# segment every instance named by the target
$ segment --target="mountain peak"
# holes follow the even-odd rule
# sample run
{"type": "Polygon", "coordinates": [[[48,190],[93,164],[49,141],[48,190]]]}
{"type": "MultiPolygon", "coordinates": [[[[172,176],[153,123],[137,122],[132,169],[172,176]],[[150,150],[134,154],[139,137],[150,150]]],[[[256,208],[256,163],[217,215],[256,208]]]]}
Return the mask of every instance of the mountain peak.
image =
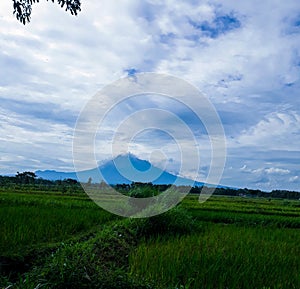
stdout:
{"type": "Polygon", "coordinates": [[[122,153],[116,156],[113,160],[118,159],[129,159],[142,160],[139,157],[134,154],[130,152],[126,152],[128,153],[122,153]]]}
{"type": "Polygon", "coordinates": [[[127,153],[121,154],[112,159],[105,161],[98,167],[93,169],[77,172],[72,172],[40,171],[35,172],[37,176],[45,179],[54,180],[60,180],[69,178],[78,180],[82,182],[87,182],[90,177],[94,183],[100,183],[102,180],[111,185],[118,184],[130,184],[133,182],[141,182],[146,183],[151,182],[154,184],[167,184],[186,185],[190,186],[195,185],[203,185],[203,183],[195,182],[192,180],[177,176],[152,165],[148,160],[143,160],[131,152],[127,153]]]}
{"type": "Polygon", "coordinates": [[[134,169],[135,170],[143,172],[149,170],[152,166],[150,162],[146,160],[143,160],[139,158],[135,155],[131,153],[124,153],[126,154],[121,154],[101,165],[99,168],[101,171],[106,169],[109,167],[113,167],[117,169],[123,170],[124,169],[128,170],[130,167],[134,169]]]}

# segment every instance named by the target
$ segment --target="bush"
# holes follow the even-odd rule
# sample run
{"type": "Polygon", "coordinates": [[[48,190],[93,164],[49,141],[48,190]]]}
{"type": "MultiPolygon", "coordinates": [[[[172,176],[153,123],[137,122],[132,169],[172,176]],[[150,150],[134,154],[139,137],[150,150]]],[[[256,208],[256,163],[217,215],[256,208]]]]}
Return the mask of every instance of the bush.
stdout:
{"type": "Polygon", "coordinates": [[[130,252],[136,245],[136,233],[131,227],[132,225],[128,222],[119,222],[106,227],[98,235],[87,241],[66,244],[62,243],[51,255],[47,257],[44,264],[35,268],[25,276],[26,282],[20,280],[18,288],[26,289],[33,288],[64,289],[82,288],[113,289],[144,289],[151,288],[150,285],[140,284],[130,278],[127,272],[128,266],[128,256],[130,252]]]}
{"type": "Polygon", "coordinates": [[[137,225],[137,235],[140,237],[146,236],[145,237],[161,235],[176,235],[190,233],[196,228],[195,222],[194,220],[187,210],[180,206],[177,206],[172,209],[162,214],[141,220],[139,225],[137,225]]]}

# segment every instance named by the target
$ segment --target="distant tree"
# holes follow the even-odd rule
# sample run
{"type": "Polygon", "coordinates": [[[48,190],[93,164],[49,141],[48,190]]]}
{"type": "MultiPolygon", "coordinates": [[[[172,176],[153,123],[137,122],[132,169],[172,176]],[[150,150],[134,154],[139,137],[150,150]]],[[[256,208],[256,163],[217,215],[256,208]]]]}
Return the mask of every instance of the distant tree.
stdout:
{"type": "Polygon", "coordinates": [[[35,182],[35,180],[36,176],[34,172],[26,171],[21,173],[17,171],[16,178],[20,184],[31,184],[35,182]]]}
{"type": "Polygon", "coordinates": [[[14,184],[16,184],[16,177],[10,176],[0,176],[0,186],[4,186],[14,184]]]}
{"type": "Polygon", "coordinates": [[[78,181],[74,179],[68,178],[66,179],[64,179],[63,182],[64,183],[68,185],[73,185],[78,184],[78,181]]]}
{"type": "MultiPolygon", "coordinates": [[[[28,22],[30,22],[32,9],[32,4],[40,1],[38,0],[13,0],[13,4],[14,12],[13,12],[18,20],[25,25],[28,22]]],[[[69,11],[73,15],[77,15],[80,10],[81,12],[81,0],[56,0],[59,5],[67,11],[69,11]]],[[[53,2],[54,4],[54,0],[50,0],[53,2]]]]}

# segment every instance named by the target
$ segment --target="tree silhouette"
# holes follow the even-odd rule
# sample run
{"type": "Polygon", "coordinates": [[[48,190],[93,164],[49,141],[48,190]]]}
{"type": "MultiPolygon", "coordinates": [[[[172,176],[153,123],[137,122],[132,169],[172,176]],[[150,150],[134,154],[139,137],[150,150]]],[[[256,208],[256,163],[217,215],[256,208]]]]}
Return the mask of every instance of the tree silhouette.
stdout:
{"type": "MultiPolygon", "coordinates": [[[[40,1],[38,0],[13,0],[13,4],[14,12],[13,12],[18,20],[25,25],[27,23],[25,22],[30,22],[32,9],[32,4],[40,1]]],[[[59,5],[67,11],[69,11],[73,15],[77,15],[80,10],[81,12],[81,5],[80,0],[56,0],[59,5]]],[[[54,0],[49,0],[52,1],[54,4],[54,0]]]]}
{"type": "Polygon", "coordinates": [[[34,183],[36,177],[35,173],[28,171],[26,171],[21,173],[17,171],[16,178],[20,184],[27,184],[34,183]]]}

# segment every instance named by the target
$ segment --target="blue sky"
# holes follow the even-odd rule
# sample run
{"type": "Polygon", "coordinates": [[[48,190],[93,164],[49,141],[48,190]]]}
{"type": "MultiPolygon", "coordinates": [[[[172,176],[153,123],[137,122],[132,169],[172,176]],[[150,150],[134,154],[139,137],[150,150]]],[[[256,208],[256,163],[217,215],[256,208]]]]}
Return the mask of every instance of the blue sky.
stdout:
{"type": "MultiPolygon", "coordinates": [[[[1,0],[0,8],[0,174],[11,174],[24,170],[51,169],[73,171],[72,140],[77,117],[83,107],[92,96],[104,86],[122,77],[140,72],[153,72],[168,73],[188,81],[194,85],[209,98],[216,108],[222,121],[226,135],[227,147],[227,162],[221,183],[225,185],[254,188],[266,190],[279,189],[300,190],[300,102],[299,98],[300,84],[300,2],[295,0],[237,1],[233,0],[219,1],[206,0],[202,1],[140,0],[108,1],[82,0],[82,11],[77,18],[67,14],[56,4],[46,1],[33,5],[32,22],[23,27],[12,14],[13,8],[10,0],[1,0]]],[[[179,164],[178,149],[171,139],[159,131],[147,131],[133,140],[131,151],[143,159],[148,159],[151,151],[160,148],[168,161],[167,169],[176,172],[179,164]]],[[[202,164],[198,179],[205,178],[209,165],[209,142],[204,136],[202,142],[202,164]]],[[[184,109],[177,113],[190,124],[196,134],[200,131],[184,109]]],[[[102,145],[98,160],[109,158],[109,151],[102,145]]],[[[153,105],[153,99],[144,97],[143,106],[153,105]]],[[[160,166],[159,154],[151,160],[160,166]]],[[[191,172],[187,171],[183,174],[189,176],[191,172]]]]}

